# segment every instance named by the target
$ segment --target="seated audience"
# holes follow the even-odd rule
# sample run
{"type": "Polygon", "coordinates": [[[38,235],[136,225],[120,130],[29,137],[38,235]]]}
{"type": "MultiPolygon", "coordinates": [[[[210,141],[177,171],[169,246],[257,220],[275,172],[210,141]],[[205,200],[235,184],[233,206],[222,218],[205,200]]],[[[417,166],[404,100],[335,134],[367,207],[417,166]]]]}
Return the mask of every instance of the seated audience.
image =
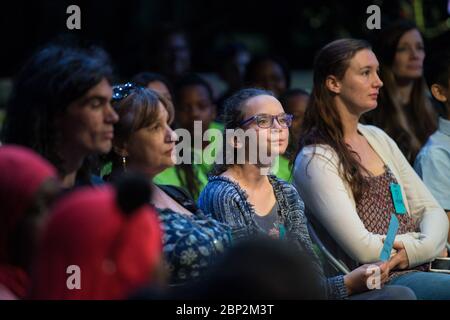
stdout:
{"type": "MultiPolygon", "coordinates": [[[[441,103],[446,111],[446,117],[439,117],[439,123],[438,130],[432,134],[425,145],[421,150],[416,159],[414,166],[415,169],[427,187],[447,214],[450,221],[450,52],[449,51],[439,54],[437,54],[428,60],[428,66],[426,69],[426,77],[432,94],[437,103],[441,103]]],[[[450,244],[450,229],[447,240],[450,244]]]]}
{"type": "MultiPolygon", "coordinates": [[[[113,167],[111,179],[121,175],[125,171],[134,171],[138,172],[149,181],[153,181],[155,176],[164,170],[174,165],[175,159],[175,142],[177,138],[170,126],[173,119],[173,105],[161,95],[152,90],[128,84],[114,88],[114,107],[119,115],[120,120],[115,126],[115,134],[111,156],[113,160],[113,167]]],[[[219,256],[230,246],[229,230],[226,226],[212,219],[205,217],[185,190],[176,186],[158,185],[153,182],[151,186],[153,191],[150,203],[157,208],[159,217],[163,225],[163,249],[170,273],[170,284],[183,284],[202,275],[215,260],[219,256]]]]}
{"type": "Polygon", "coordinates": [[[204,133],[209,129],[223,130],[223,126],[215,121],[216,115],[216,108],[213,98],[212,89],[204,79],[197,75],[193,74],[184,77],[176,84],[175,104],[176,108],[175,117],[176,127],[180,129],[186,129],[190,135],[190,149],[184,150],[181,156],[190,159],[191,163],[182,163],[174,167],[169,168],[162,172],[154,178],[154,183],[167,184],[183,187],[196,200],[200,192],[207,183],[207,175],[211,169],[215,158],[215,154],[212,148],[217,147],[217,142],[213,137],[210,142],[203,138],[204,133]],[[196,120],[199,125],[195,131],[194,125],[196,120]],[[183,153],[186,152],[187,156],[183,153]]]}
{"type": "MultiPolygon", "coordinates": [[[[259,235],[264,235],[289,242],[299,250],[308,254],[318,272],[323,275],[322,266],[313,250],[308,231],[303,202],[294,187],[290,184],[272,175],[267,175],[274,158],[285,151],[287,147],[292,116],[285,113],[280,103],[270,92],[259,89],[243,89],[228,99],[225,105],[225,129],[242,129],[249,133],[256,133],[255,138],[247,142],[245,137],[224,137],[223,158],[222,164],[217,164],[207,185],[200,195],[198,203],[203,211],[214,218],[225,223],[231,227],[234,241],[239,241],[252,238],[259,235]],[[239,163],[238,148],[246,151],[243,163],[239,163]],[[258,151],[250,150],[256,146],[258,151]]],[[[367,271],[369,265],[363,265],[345,276],[341,275],[324,280],[325,291],[330,299],[339,299],[348,297],[368,290],[367,280],[371,273],[367,271]]],[[[385,287],[383,291],[372,293],[381,299],[385,293],[389,295],[390,290],[398,291],[400,299],[403,291],[407,297],[411,297],[409,289],[385,287]]],[[[379,264],[380,268],[381,283],[388,279],[389,269],[388,264],[379,264]]]]}
{"type": "Polygon", "coordinates": [[[367,41],[351,39],[341,39],[330,43],[321,49],[316,56],[314,66],[314,81],[310,104],[306,112],[300,138],[299,151],[294,167],[294,179],[297,189],[304,200],[308,212],[325,231],[320,237],[330,239],[343,253],[335,248],[334,254],[348,263],[351,267],[379,261],[382,257],[381,253],[391,220],[398,220],[398,229],[393,246],[393,250],[385,259],[391,272],[387,284],[402,285],[411,288],[419,299],[450,299],[450,274],[428,272],[429,262],[444,253],[449,224],[445,213],[417,175],[394,141],[383,131],[377,127],[359,124],[359,119],[363,114],[376,108],[378,94],[383,84],[378,75],[378,60],[367,41]]]}

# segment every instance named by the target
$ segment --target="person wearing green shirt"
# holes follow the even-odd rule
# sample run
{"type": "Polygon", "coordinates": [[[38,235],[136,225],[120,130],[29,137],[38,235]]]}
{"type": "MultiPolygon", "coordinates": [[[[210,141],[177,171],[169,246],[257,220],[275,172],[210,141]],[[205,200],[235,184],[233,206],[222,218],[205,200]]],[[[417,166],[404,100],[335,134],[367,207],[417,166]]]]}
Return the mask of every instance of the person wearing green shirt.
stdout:
{"type": "Polygon", "coordinates": [[[191,159],[192,161],[195,157],[201,159],[200,163],[183,163],[167,169],[154,177],[153,181],[158,184],[166,184],[173,185],[185,188],[195,200],[208,181],[208,174],[212,167],[214,159],[214,153],[210,152],[211,148],[216,148],[217,142],[214,138],[209,141],[203,141],[203,135],[207,129],[216,129],[223,130],[223,125],[213,120],[216,118],[216,108],[211,87],[205,80],[198,75],[194,74],[189,74],[181,79],[175,86],[176,123],[178,128],[182,128],[188,130],[191,136],[191,159]],[[201,143],[194,144],[195,139],[200,139],[201,143]],[[193,126],[197,120],[197,127],[193,126]],[[201,149],[195,148],[198,144],[201,149]]]}
{"type": "Polygon", "coordinates": [[[302,89],[289,89],[280,96],[280,101],[286,113],[293,114],[293,119],[291,127],[289,129],[290,133],[289,138],[289,144],[285,154],[279,156],[275,161],[271,172],[279,178],[291,183],[293,181],[292,172],[292,164],[290,164],[290,159],[292,155],[296,153],[296,149],[298,145],[298,139],[307,105],[309,101],[309,96],[308,92],[302,89]]]}

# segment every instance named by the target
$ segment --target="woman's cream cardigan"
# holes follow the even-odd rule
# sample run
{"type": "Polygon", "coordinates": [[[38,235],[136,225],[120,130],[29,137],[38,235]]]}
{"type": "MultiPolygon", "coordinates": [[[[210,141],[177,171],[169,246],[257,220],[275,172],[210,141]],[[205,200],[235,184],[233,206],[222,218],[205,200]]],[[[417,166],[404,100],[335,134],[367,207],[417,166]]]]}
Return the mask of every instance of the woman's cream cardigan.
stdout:
{"type": "MultiPolygon", "coordinates": [[[[336,152],[327,145],[315,145],[316,156],[312,157],[314,146],[309,146],[302,149],[295,162],[294,173],[294,183],[303,200],[308,211],[315,216],[338,244],[350,257],[361,263],[371,263],[379,261],[385,235],[374,234],[366,230],[356,211],[356,204],[349,186],[338,174],[338,160],[336,152]]],[[[448,218],[401,152],[394,141],[383,131],[377,127],[358,124],[358,130],[364,136],[375,151],[392,171],[401,187],[404,201],[408,213],[417,221],[421,232],[413,232],[396,236],[396,240],[403,242],[408,256],[410,268],[432,260],[442,252],[446,243],[449,226],[448,218]]]]}

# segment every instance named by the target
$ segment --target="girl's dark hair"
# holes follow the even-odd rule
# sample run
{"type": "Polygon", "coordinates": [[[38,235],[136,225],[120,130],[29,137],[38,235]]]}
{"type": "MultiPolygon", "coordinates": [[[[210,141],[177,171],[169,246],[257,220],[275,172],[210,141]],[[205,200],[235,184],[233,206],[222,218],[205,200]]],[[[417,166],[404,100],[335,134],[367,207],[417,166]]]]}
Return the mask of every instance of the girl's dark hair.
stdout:
{"type": "MultiPolygon", "coordinates": [[[[137,131],[148,126],[157,121],[159,113],[158,105],[160,101],[166,109],[169,115],[169,123],[173,122],[174,112],[172,103],[155,91],[142,87],[134,87],[130,93],[124,98],[119,101],[114,103],[113,106],[119,117],[119,121],[114,126],[114,131],[113,146],[117,146],[121,147],[130,139],[132,134],[137,131]]],[[[120,176],[123,171],[122,161],[122,157],[116,153],[113,147],[107,159],[112,162],[112,175],[110,180],[120,176]]]]}
{"type": "Polygon", "coordinates": [[[241,123],[244,119],[244,114],[243,110],[246,106],[246,103],[252,98],[263,95],[274,96],[271,92],[266,90],[254,88],[246,88],[240,90],[224,101],[224,112],[222,116],[222,121],[224,125],[223,140],[222,150],[218,153],[222,155],[221,163],[216,163],[210,175],[220,175],[234,164],[227,164],[227,156],[226,152],[227,148],[226,129],[236,129],[241,128],[241,123]]]}
{"type": "Polygon", "coordinates": [[[38,51],[29,59],[15,79],[11,96],[7,107],[5,121],[2,133],[2,142],[26,146],[36,151],[56,166],[60,173],[64,173],[62,166],[63,160],[58,151],[60,144],[64,143],[56,126],[56,118],[65,113],[68,106],[84,95],[93,87],[105,79],[112,82],[112,68],[108,56],[105,51],[97,47],[79,48],[56,45],[50,45],[38,51]]]}
{"type": "Polygon", "coordinates": [[[427,83],[430,88],[434,84],[438,84],[442,86],[447,88],[449,84],[448,82],[450,78],[450,47],[445,50],[438,52],[434,53],[426,59],[425,68],[425,76],[427,83]]]}
{"type": "Polygon", "coordinates": [[[333,99],[334,95],[326,86],[326,80],[329,75],[333,75],[339,79],[343,78],[349,66],[351,60],[357,52],[366,49],[370,50],[371,48],[369,43],[363,40],[351,39],[341,39],[329,43],[318,52],[315,58],[314,67],[313,87],[300,135],[299,144],[296,155],[305,147],[311,145],[325,144],[329,146],[335,151],[340,163],[339,169],[341,177],[349,184],[354,195],[355,199],[359,199],[365,187],[365,181],[363,173],[370,174],[359,162],[357,153],[351,150],[350,146],[345,143],[344,136],[343,124],[333,99]]]}
{"type": "MultiPolygon", "coordinates": [[[[432,55],[428,55],[425,61],[425,76],[428,86],[431,91],[431,86],[434,84],[442,85],[441,86],[450,90],[449,84],[450,74],[450,47],[447,48],[438,52],[434,52],[432,55]]],[[[446,118],[448,113],[446,106],[444,102],[439,101],[433,96],[432,102],[434,106],[440,117],[446,118]]]]}
{"type": "Polygon", "coordinates": [[[410,96],[410,100],[407,106],[403,106],[395,99],[397,88],[397,81],[392,69],[398,44],[402,36],[407,32],[413,30],[418,30],[415,24],[406,20],[401,20],[394,23],[381,31],[374,42],[374,52],[380,60],[380,77],[384,84],[380,91],[378,107],[364,116],[364,120],[368,123],[375,125],[381,128],[390,136],[394,139],[408,160],[413,163],[415,158],[421,147],[425,143],[428,138],[437,128],[436,120],[436,116],[433,111],[431,103],[427,96],[427,89],[425,80],[423,76],[414,80],[413,88],[410,96]]]}

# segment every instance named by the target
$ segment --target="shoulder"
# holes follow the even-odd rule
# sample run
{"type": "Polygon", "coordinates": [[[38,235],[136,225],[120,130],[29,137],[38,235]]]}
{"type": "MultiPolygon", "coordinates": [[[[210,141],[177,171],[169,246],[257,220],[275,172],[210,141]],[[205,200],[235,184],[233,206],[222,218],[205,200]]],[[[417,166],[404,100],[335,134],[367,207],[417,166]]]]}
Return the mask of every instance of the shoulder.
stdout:
{"type": "Polygon", "coordinates": [[[207,204],[216,206],[217,205],[225,205],[233,202],[240,201],[237,199],[246,199],[247,197],[245,191],[240,188],[237,184],[230,180],[224,177],[220,176],[210,176],[207,184],[200,194],[198,201],[201,207],[207,204]]]}
{"type": "Polygon", "coordinates": [[[388,136],[382,129],[376,126],[372,125],[363,124],[359,123],[358,126],[358,130],[362,131],[365,133],[369,133],[373,135],[382,136],[388,136]]]}
{"type": "Polygon", "coordinates": [[[234,194],[239,192],[239,188],[238,187],[235,183],[228,179],[224,177],[220,176],[211,176],[208,178],[208,182],[202,193],[215,194],[234,194]]]}
{"type": "Polygon", "coordinates": [[[189,211],[196,215],[202,216],[203,214],[198,207],[196,203],[187,190],[181,187],[172,185],[159,185],[158,183],[158,187],[175,201],[183,207],[189,211]]]}
{"type": "Polygon", "coordinates": [[[421,151],[423,150],[428,153],[432,153],[445,154],[450,155],[450,138],[446,135],[439,131],[436,131],[430,136],[421,151]]]}
{"type": "Polygon", "coordinates": [[[336,152],[330,145],[324,144],[316,144],[314,145],[310,145],[303,147],[297,156],[295,162],[295,167],[300,163],[314,159],[330,161],[334,162],[338,161],[338,156],[336,152]]]}
{"type": "Polygon", "coordinates": [[[288,205],[298,204],[302,207],[304,206],[303,201],[300,196],[295,186],[294,185],[279,178],[275,176],[269,176],[270,179],[274,188],[275,193],[276,193],[281,197],[285,198],[287,202],[288,205]]]}
{"type": "Polygon", "coordinates": [[[434,143],[430,139],[420,151],[415,161],[415,166],[428,164],[435,163],[439,163],[441,166],[450,167],[450,148],[446,148],[445,146],[438,144],[434,143]]]}
{"type": "Polygon", "coordinates": [[[383,130],[380,128],[372,125],[368,125],[358,124],[358,130],[362,132],[364,136],[371,138],[384,143],[391,144],[395,144],[394,140],[383,130]]]}
{"type": "Polygon", "coordinates": [[[332,147],[326,144],[313,144],[315,145],[310,145],[303,147],[299,153],[299,157],[301,155],[307,155],[314,154],[326,156],[330,157],[336,154],[336,153],[332,147]]]}
{"type": "Polygon", "coordinates": [[[293,168],[293,172],[294,180],[295,182],[295,176],[304,175],[306,171],[310,172],[311,170],[319,172],[323,172],[325,169],[335,171],[339,168],[340,161],[337,153],[331,146],[323,144],[317,144],[304,147],[297,156],[293,168]]]}
{"type": "Polygon", "coordinates": [[[402,152],[396,142],[384,131],[376,126],[359,124],[358,129],[366,138],[373,147],[380,153],[384,156],[391,159],[393,161],[398,161],[398,158],[402,152]]]}
{"type": "Polygon", "coordinates": [[[269,178],[271,180],[273,187],[282,191],[286,194],[298,194],[296,188],[290,183],[274,175],[270,175],[269,178]]]}

